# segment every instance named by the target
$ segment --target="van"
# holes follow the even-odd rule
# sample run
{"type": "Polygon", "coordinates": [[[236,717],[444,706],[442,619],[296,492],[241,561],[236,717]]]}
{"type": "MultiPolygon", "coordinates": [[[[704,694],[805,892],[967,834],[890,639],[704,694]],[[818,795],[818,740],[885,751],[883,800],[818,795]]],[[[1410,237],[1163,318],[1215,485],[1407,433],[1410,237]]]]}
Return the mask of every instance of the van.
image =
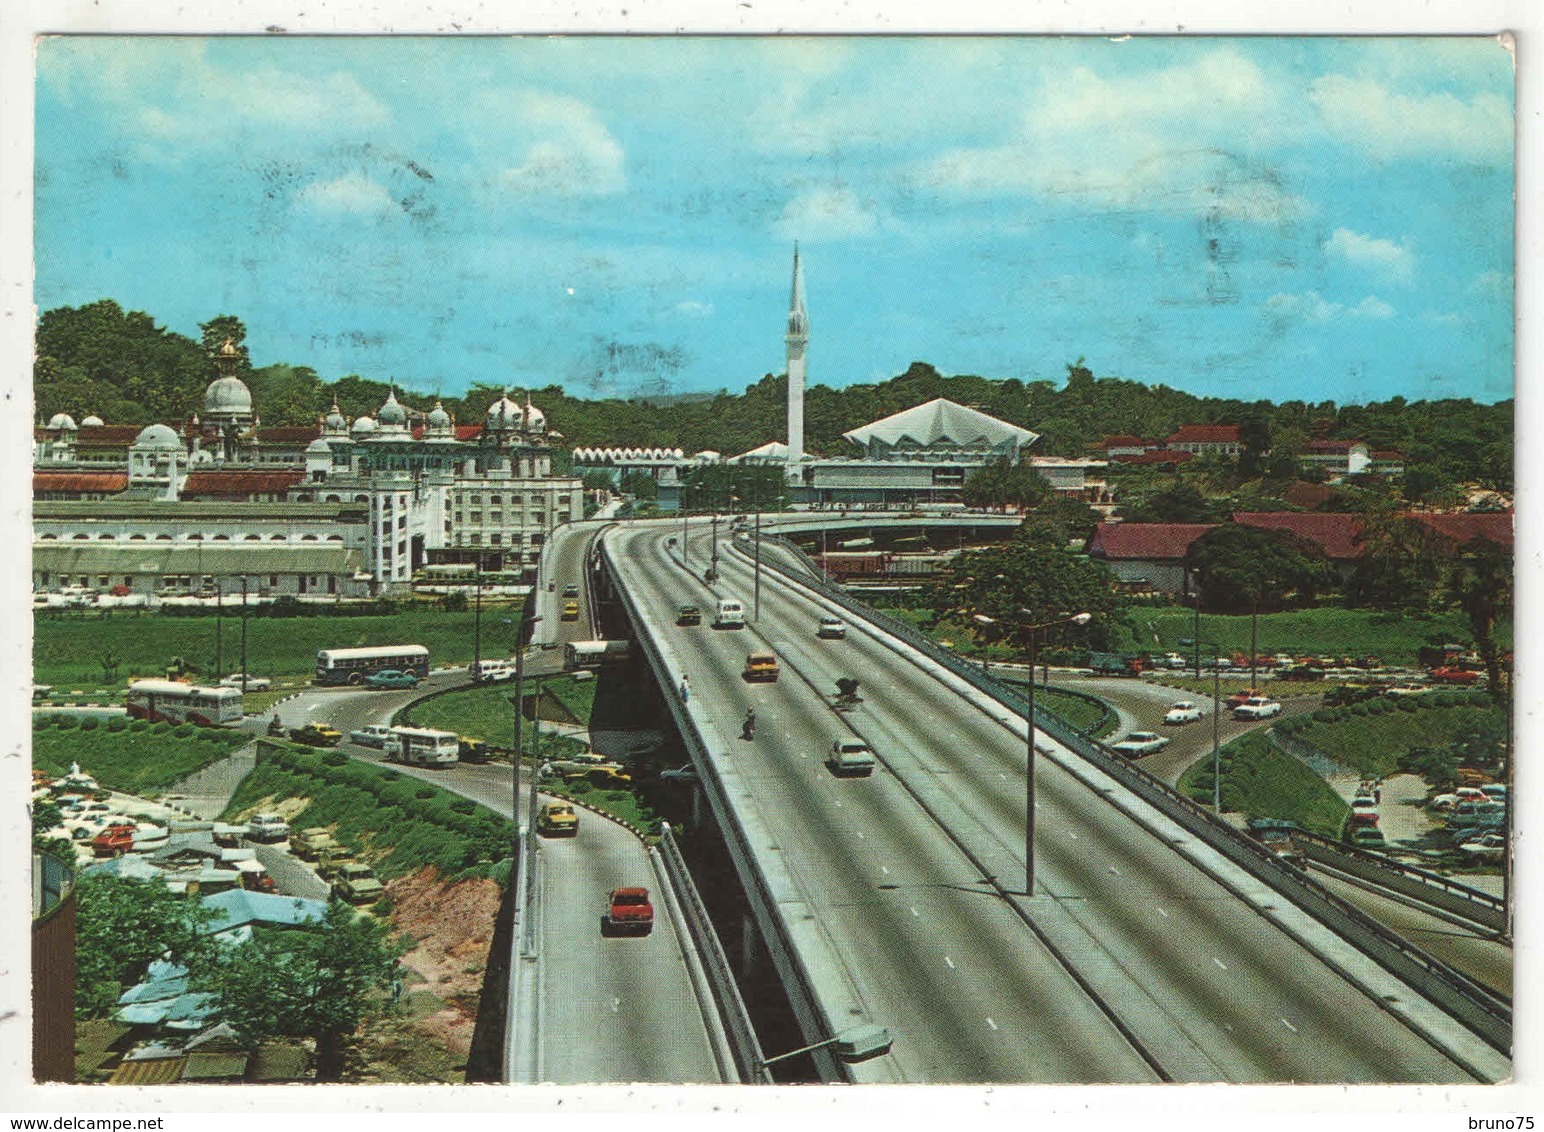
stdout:
{"type": "Polygon", "coordinates": [[[738,599],[728,598],[718,600],[716,617],[714,623],[714,628],[743,628],[745,624],[745,614],[743,605],[738,599]]]}

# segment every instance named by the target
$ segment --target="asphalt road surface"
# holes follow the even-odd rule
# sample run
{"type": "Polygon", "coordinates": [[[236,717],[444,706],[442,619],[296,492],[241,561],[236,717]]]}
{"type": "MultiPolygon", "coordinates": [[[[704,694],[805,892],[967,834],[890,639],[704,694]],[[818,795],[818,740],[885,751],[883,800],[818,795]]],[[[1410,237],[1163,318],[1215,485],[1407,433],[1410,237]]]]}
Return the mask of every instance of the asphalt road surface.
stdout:
{"type": "MultiPolygon", "coordinates": [[[[758,623],[741,631],[673,627],[673,607],[684,599],[711,608],[715,595],[666,553],[664,524],[615,531],[626,581],[691,675],[694,703],[713,706],[719,745],[755,785],[752,798],[779,837],[759,852],[780,854],[847,968],[864,1005],[897,1039],[891,1055],[878,1060],[905,1081],[1123,1081],[1152,1079],[1152,1072],[998,896],[990,894],[978,869],[915,800],[921,795],[974,856],[1017,885],[1023,869],[1023,742],[991,712],[969,705],[933,674],[861,632],[827,643],[813,638],[820,609],[764,571],[758,623]],[[826,748],[851,727],[871,743],[886,764],[873,779],[835,780],[820,762],[826,748]],[[748,650],[775,650],[785,667],[778,683],[748,687],[738,676],[748,650]],[[843,717],[833,713],[828,699],[842,674],[862,677],[865,704],[843,717]],[[760,722],[754,743],[737,740],[739,719],[754,704],[760,722]]],[[[1470,1080],[1467,1072],[1207,871],[1051,758],[1039,759],[1037,891],[1029,912],[1173,1078],[1181,1080],[1364,1082],[1470,1080]]],[[[720,552],[721,586],[753,606],[752,568],[736,555],[720,552]]],[[[692,552],[705,562],[709,550],[699,535],[692,552]]]]}

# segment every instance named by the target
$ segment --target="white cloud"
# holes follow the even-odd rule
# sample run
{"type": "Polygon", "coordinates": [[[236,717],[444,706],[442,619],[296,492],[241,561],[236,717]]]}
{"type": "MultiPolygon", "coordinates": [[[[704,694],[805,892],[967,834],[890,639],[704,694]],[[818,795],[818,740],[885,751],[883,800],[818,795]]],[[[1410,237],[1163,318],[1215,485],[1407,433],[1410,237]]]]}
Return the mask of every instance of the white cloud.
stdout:
{"type": "Polygon", "coordinates": [[[384,186],[364,174],[355,172],[346,174],[333,180],[309,184],[296,195],[297,205],[319,213],[338,215],[387,215],[397,210],[397,204],[384,186]]]}
{"type": "Polygon", "coordinates": [[[1316,290],[1298,294],[1278,293],[1267,299],[1263,305],[1266,313],[1284,321],[1323,323],[1349,318],[1385,319],[1394,316],[1397,312],[1394,307],[1375,296],[1368,296],[1352,307],[1324,299],[1316,290]]]}
{"type": "Polygon", "coordinates": [[[1308,216],[1312,207],[1271,166],[1241,150],[1240,137],[1253,149],[1284,130],[1285,97],[1254,62],[1233,49],[1216,49],[1180,66],[1109,76],[1084,66],[1046,78],[1027,96],[1018,135],[1004,144],[944,152],[923,165],[920,179],[941,189],[969,193],[1017,193],[1079,199],[1104,208],[1149,208],[1214,214],[1237,220],[1272,223],[1308,216]]]}
{"type": "Polygon", "coordinates": [[[1397,244],[1389,240],[1370,236],[1344,228],[1337,228],[1325,243],[1326,251],[1353,265],[1377,271],[1400,281],[1408,281],[1413,273],[1415,257],[1407,244],[1397,244]]]}
{"type": "Polygon", "coordinates": [[[695,300],[685,300],[675,305],[672,309],[673,313],[692,318],[709,318],[714,314],[715,308],[712,303],[695,300]]]}
{"type": "Polygon", "coordinates": [[[809,190],[790,200],[775,223],[775,231],[782,239],[800,239],[810,242],[844,239],[872,235],[880,226],[880,219],[871,203],[864,202],[850,189],[843,186],[809,190]]]}
{"type": "Polygon", "coordinates": [[[500,186],[516,192],[573,196],[603,196],[620,192],[626,185],[624,150],[607,128],[594,108],[576,99],[534,92],[525,92],[514,97],[510,106],[514,134],[526,145],[518,163],[503,169],[495,178],[500,186]]]}
{"type": "Polygon", "coordinates": [[[1512,152],[1514,123],[1511,101],[1495,93],[1478,93],[1465,100],[1450,93],[1403,93],[1371,80],[1333,74],[1320,77],[1311,84],[1309,96],[1331,134],[1380,158],[1396,158],[1450,155],[1478,161],[1508,160],[1512,152]]]}

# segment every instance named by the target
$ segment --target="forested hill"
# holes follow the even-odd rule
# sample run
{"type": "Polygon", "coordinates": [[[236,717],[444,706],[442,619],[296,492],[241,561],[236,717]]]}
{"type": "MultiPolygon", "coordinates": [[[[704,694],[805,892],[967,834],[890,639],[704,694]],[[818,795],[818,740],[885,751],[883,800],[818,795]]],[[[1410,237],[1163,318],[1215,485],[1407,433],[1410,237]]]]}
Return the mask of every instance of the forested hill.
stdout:
{"type": "MultiPolygon", "coordinates": [[[[819,455],[848,451],[842,432],[940,396],[1041,433],[1037,454],[1080,455],[1107,434],[1164,437],[1182,424],[1235,423],[1248,426],[1260,440],[1296,444],[1318,437],[1361,438],[1377,449],[1398,449],[1417,460],[1429,453],[1459,473],[1511,465],[1512,403],[1481,405],[1467,399],[1410,403],[1401,398],[1366,405],[1224,400],[1113,377],[1098,378],[1079,361],[1068,365],[1065,383],[943,375],[922,361],[888,381],[834,389],[818,384],[806,390],[806,449],[819,455]]],[[[182,420],[201,409],[204,389],[215,373],[210,354],[228,337],[241,351],[239,374],[249,384],[264,425],[313,423],[337,399],[346,416],[376,412],[389,390],[385,382],[352,375],[327,384],[310,367],[280,361],[255,368],[247,355],[243,322],[225,314],[202,324],[198,341],[157,326],[151,316],[104,299],[81,307],[49,310],[40,319],[35,370],[36,411],[42,419],[62,410],[78,418],[93,413],[117,425],[182,420]]],[[[738,394],[724,393],[697,399],[576,399],[554,384],[530,392],[568,445],[649,445],[734,454],[785,436],[785,379],[768,374],[738,394]]],[[[461,422],[478,422],[503,388],[483,385],[443,403],[461,422]]],[[[401,399],[419,408],[431,407],[433,395],[404,387],[401,399]]]]}

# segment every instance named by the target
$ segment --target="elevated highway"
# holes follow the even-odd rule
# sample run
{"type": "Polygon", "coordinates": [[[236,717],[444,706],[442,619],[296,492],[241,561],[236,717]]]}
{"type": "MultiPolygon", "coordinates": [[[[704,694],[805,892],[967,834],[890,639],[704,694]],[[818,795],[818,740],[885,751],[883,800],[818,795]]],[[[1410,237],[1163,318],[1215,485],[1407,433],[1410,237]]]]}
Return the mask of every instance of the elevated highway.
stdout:
{"type": "MultiPolygon", "coordinates": [[[[890,1056],[844,1070],[858,1081],[1462,1081],[1499,1079],[1509,1072],[1506,1057],[1214,847],[1076,755],[1043,739],[1038,788],[1037,894],[1022,897],[1024,729],[1003,706],[878,630],[852,623],[846,641],[816,642],[814,624],[830,603],[779,573],[763,570],[756,623],[741,631],[675,627],[673,610],[683,601],[710,609],[723,591],[756,605],[750,557],[721,548],[717,588],[682,566],[679,523],[617,525],[601,540],[601,558],[698,764],[711,808],[746,884],[761,932],[812,1042],[855,1020],[884,1024],[897,1039],[890,1056]],[[873,779],[834,780],[820,761],[833,738],[855,731],[873,745],[883,764],[873,779]],[[739,679],[746,651],[776,651],[785,669],[776,684],[749,687],[739,679]],[[865,703],[852,713],[834,713],[829,695],[842,674],[862,677],[865,703]],[[760,721],[754,742],[738,739],[740,718],[753,705],[760,721]],[[682,675],[690,675],[690,703],[678,695],[682,675]]],[[[708,524],[694,522],[689,552],[697,571],[709,561],[708,524]]]]}

